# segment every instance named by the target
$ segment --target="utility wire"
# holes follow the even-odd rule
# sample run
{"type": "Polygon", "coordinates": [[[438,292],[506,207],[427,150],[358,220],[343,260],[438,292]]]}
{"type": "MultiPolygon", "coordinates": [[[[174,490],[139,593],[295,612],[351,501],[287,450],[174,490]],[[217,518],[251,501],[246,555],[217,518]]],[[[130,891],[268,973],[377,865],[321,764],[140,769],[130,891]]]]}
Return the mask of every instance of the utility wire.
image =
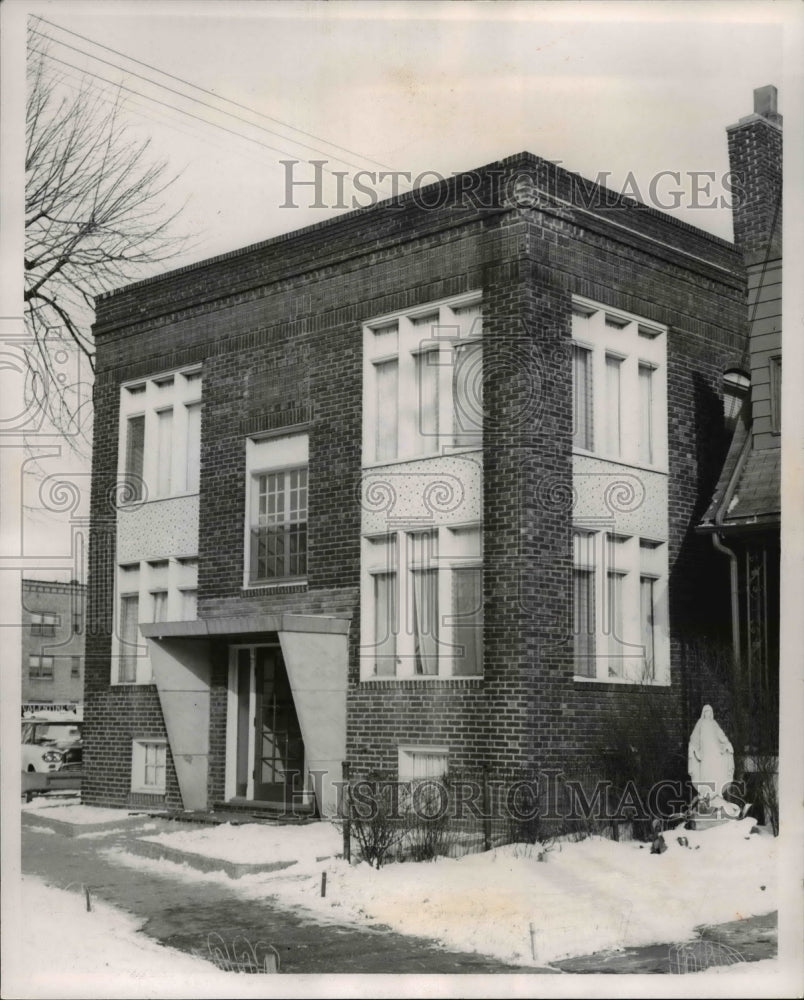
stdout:
{"type": "MultiPolygon", "coordinates": [[[[46,51],[32,47],[32,51],[44,57],[55,61],[94,78],[102,82],[131,94],[151,101],[163,107],[179,112],[205,124],[222,130],[233,136],[258,145],[268,150],[292,157],[292,153],[278,147],[270,145],[255,138],[243,134],[188,111],[126,86],[122,83],[109,80],[90,70],[81,68],[46,51]]],[[[332,174],[328,168],[322,167],[326,172],[332,174]]]]}
{"type": "MultiPolygon", "coordinates": [[[[394,169],[383,162],[355,151],[339,145],[313,133],[298,128],[278,119],[238,102],[217,94],[214,92],[161,69],[90,38],[82,34],[66,28],[39,15],[36,19],[57,29],[144,67],[199,91],[218,100],[220,100],[286,128],[325,144],[341,151],[357,157],[364,161],[369,161],[388,170],[394,169]]],[[[300,145],[305,146],[318,152],[324,152],[319,149],[293,139],[289,136],[280,136],[300,145]]],[[[39,33],[55,42],[70,48],[76,48],[40,31],[39,33]]],[[[107,61],[78,49],[74,49],[102,62],[107,61]]],[[[152,80],[147,81],[170,90],[164,85],[152,80]]],[[[341,158],[337,159],[351,166],[357,166],[341,158]]],[[[186,99],[193,100],[199,99],[182,94],[186,99]]],[[[221,109],[214,109],[226,114],[232,114],[221,109]]],[[[122,70],[122,68],[112,63],[108,64],[122,70]]],[[[278,134],[269,129],[264,129],[272,134],[278,134]]],[[[139,75],[131,71],[133,75],[139,75]]]]}

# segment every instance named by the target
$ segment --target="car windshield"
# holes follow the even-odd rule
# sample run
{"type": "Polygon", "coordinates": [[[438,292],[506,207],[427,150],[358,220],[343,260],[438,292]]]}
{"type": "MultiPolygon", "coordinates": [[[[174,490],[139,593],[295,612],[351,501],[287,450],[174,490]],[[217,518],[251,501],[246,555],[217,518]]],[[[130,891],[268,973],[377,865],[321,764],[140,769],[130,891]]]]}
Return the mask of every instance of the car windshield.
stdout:
{"type": "Polygon", "coordinates": [[[79,741],[81,737],[80,727],[74,723],[38,723],[29,721],[22,724],[22,744],[38,744],[71,743],[79,741]]]}

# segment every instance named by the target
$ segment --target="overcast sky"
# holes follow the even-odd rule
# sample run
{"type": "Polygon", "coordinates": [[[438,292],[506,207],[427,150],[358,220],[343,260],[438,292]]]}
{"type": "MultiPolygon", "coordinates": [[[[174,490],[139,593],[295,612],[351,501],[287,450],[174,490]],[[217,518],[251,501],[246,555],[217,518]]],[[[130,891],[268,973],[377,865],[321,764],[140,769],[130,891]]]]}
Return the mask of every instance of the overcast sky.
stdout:
{"type": "MultiPolygon", "coordinates": [[[[30,5],[39,31],[50,36],[51,67],[76,87],[80,68],[93,74],[92,84],[111,96],[111,82],[122,84],[126,110],[134,126],[152,137],[154,151],[183,173],[175,195],[188,203],[184,223],[195,236],[192,260],[240,247],[337,213],[334,186],[326,189],[326,209],[310,210],[312,191],[297,188],[296,209],[279,207],[286,201],[286,159],[325,159],[329,170],[347,171],[345,203],[351,204],[351,179],[357,169],[451,174],[527,149],[591,178],[608,171],[611,186],[650,198],[651,179],[663,170],[680,173],[685,194],[677,210],[687,221],[729,239],[732,223],[727,208],[691,206],[690,172],[714,172],[711,194],[720,203],[727,164],[725,126],[752,111],[752,88],[775,82],[784,112],[783,5],[753,4],[435,3],[205,3],[181,0],[173,3],[61,3],[30,5]]],[[[665,176],[655,192],[670,207],[675,181],[665,176]]],[[[312,178],[312,168],[303,162],[293,169],[298,179],[312,178]]],[[[379,195],[390,191],[365,180],[379,195]]]]}
{"type": "MultiPolygon", "coordinates": [[[[18,86],[5,88],[4,104],[23,135],[25,20],[30,16],[49,52],[49,64],[69,88],[78,88],[82,75],[111,102],[117,86],[130,127],[151,139],[153,152],[181,174],[173,193],[175,204],[186,203],[182,224],[193,245],[175,266],[253,243],[338,214],[332,174],[325,174],[325,208],[311,208],[312,189],[294,189],[295,208],[281,207],[287,199],[285,160],[297,160],[295,179],[311,179],[310,159],[325,160],[328,171],[344,171],[345,202],[351,205],[355,172],[390,170],[447,176],[527,149],[592,179],[607,174],[609,186],[651,202],[653,193],[685,220],[730,240],[731,221],[723,178],[728,169],[725,127],[752,111],[752,88],[776,83],[782,114],[801,93],[800,7],[784,3],[424,3],[160,2],[7,2],[3,3],[3,57],[18,86]],[[709,173],[707,193],[692,205],[693,173],[709,173]],[[651,181],[665,170],[680,176],[680,185],[666,173],[651,192],[651,181]]],[[[22,204],[22,163],[4,163],[6,254],[16,238],[21,260],[22,228],[13,210],[22,204]]],[[[24,548],[38,557],[54,548],[53,514],[32,517],[24,548]]],[[[0,277],[4,316],[20,315],[21,269],[7,267],[0,277]]],[[[85,495],[88,468],[65,451],[44,462],[49,472],[61,463],[77,476],[80,492],[85,495]]],[[[390,188],[363,176],[364,184],[381,196],[390,188]]],[[[28,501],[36,507],[38,483],[30,482],[28,501]]],[[[61,516],[59,551],[68,543],[61,516]]]]}

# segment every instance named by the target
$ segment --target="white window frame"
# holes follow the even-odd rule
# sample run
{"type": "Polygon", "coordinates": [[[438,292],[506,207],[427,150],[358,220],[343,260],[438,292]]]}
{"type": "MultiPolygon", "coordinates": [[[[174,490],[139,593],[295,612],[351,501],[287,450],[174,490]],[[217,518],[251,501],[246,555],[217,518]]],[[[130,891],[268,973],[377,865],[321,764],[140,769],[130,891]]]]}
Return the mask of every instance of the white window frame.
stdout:
{"type": "MultiPolygon", "coordinates": [[[[243,589],[269,589],[283,586],[306,583],[307,575],[273,577],[264,579],[252,579],[251,569],[252,539],[252,528],[257,527],[258,513],[258,485],[260,477],[300,469],[307,469],[307,509],[309,513],[310,484],[309,477],[309,439],[307,433],[267,437],[252,437],[246,439],[246,479],[244,485],[246,500],[243,558],[243,589]]],[[[309,559],[309,539],[305,550],[309,559]]]]}
{"type": "Polygon", "coordinates": [[[142,417],[144,422],[144,440],[141,472],[144,493],[135,482],[122,494],[121,504],[164,500],[179,496],[198,494],[201,469],[190,469],[188,463],[192,461],[200,465],[200,420],[192,424],[190,412],[202,409],[202,386],[201,369],[197,365],[122,384],[120,390],[120,424],[118,446],[118,475],[121,482],[125,481],[129,473],[127,466],[129,428],[131,419],[142,417]],[[172,413],[168,437],[164,436],[163,413],[172,413]],[[163,460],[167,455],[170,459],[168,467],[163,460]],[[190,441],[190,433],[199,437],[190,441]]]}
{"type": "MultiPolygon", "coordinates": [[[[667,545],[664,541],[611,531],[591,530],[579,525],[573,527],[573,602],[575,590],[575,574],[580,571],[593,573],[594,630],[589,643],[589,653],[583,657],[586,672],[579,671],[580,660],[574,652],[574,679],[581,682],[638,683],[666,686],[670,683],[668,603],[668,566],[667,545]],[[646,579],[653,580],[653,663],[646,662],[643,628],[642,582],[646,579]],[[623,605],[618,609],[612,606],[612,581],[616,576],[623,605]],[[619,619],[623,633],[618,636],[612,626],[619,619]]],[[[573,622],[577,624],[575,610],[573,606],[573,622]]],[[[573,643],[578,642],[573,628],[573,643]]]]}
{"type": "Polygon", "coordinates": [[[482,592],[477,626],[480,633],[477,648],[480,661],[476,673],[468,674],[459,670],[462,646],[458,637],[459,622],[454,613],[454,575],[456,570],[475,569],[482,571],[482,527],[479,523],[446,525],[398,525],[388,532],[367,534],[362,538],[361,571],[361,680],[415,679],[425,682],[451,677],[483,677],[482,592]],[[416,572],[432,572],[436,574],[437,613],[434,673],[425,673],[427,651],[417,653],[416,620],[416,572]],[[396,611],[393,624],[396,628],[395,669],[383,662],[384,654],[377,656],[377,644],[385,639],[376,635],[375,579],[379,575],[395,575],[396,611]],[[434,541],[426,544],[422,538],[429,534],[434,541]]]}
{"type": "Polygon", "coordinates": [[[153,675],[146,641],[140,636],[136,649],[130,651],[135,666],[133,679],[121,681],[120,676],[124,652],[121,632],[122,618],[122,598],[127,597],[138,597],[138,624],[154,622],[155,595],[167,594],[163,609],[163,621],[186,621],[186,602],[183,597],[186,592],[197,591],[198,565],[197,554],[188,554],[119,564],[117,571],[115,602],[115,626],[112,648],[111,685],[140,685],[153,683],[153,675]]]}
{"type": "Polygon", "coordinates": [[[145,794],[164,795],[166,791],[167,761],[167,740],[158,738],[150,739],[142,739],[132,740],[131,777],[131,792],[145,794]],[[157,762],[154,766],[162,768],[162,781],[155,784],[146,784],[146,770],[148,749],[152,747],[163,754],[164,760],[161,765],[157,762]]]}
{"type": "Polygon", "coordinates": [[[446,451],[482,449],[482,315],[481,292],[475,292],[427,304],[403,312],[374,318],[364,325],[363,336],[363,467],[385,465],[439,455],[446,451]],[[420,401],[420,376],[425,373],[427,386],[433,386],[432,415],[426,422],[432,426],[423,429],[420,401]],[[380,382],[377,369],[396,363],[396,407],[389,403],[394,381],[380,382]],[[464,364],[457,361],[459,350],[477,345],[464,364]],[[424,357],[435,358],[437,371],[430,376],[430,360],[426,371],[424,357]],[[395,431],[388,426],[395,414],[395,431]]]}
{"type": "Polygon", "coordinates": [[[398,778],[399,782],[418,781],[441,778],[448,773],[449,765],[449,747],[442,745],[424,745],[420,746],[398,746],[398,778]],[[417,765],[428,761],[434,766],[430,768],[426,768],[430,773],[416,775],[417,765]]]}
{"type": "MultiPolygon", "coordinates": [[[[579,446],[579,428],[574,429],[573,453],[592,456],[619,464],[667,472],[667,327],[580,297],[573,297],[572,335],[573,345],[589,352],[589,376],[592,398],[591,447],[579,446]],[[640,366],[652,369],[649,423],[651,430],[649,460],[644,455],[646,444],[640,440],[642,423],[640,366]],[[609,392],[611,384],[607,358],[619,360],[619,411],[616,421],[610,407],[609,392]],[[611,431],[615,423],[619,423],[619,436],[611,431]]],[[[577,421],[579,409],[576,397],[577,388],[573,374],[573,412],[577,421]]]]}

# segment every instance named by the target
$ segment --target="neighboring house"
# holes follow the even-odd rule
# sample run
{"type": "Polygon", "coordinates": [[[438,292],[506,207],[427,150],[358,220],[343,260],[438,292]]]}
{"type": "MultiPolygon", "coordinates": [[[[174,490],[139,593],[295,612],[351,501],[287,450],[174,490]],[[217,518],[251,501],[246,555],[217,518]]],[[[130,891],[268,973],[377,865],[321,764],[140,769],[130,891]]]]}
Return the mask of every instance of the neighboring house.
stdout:
{"type": "Polygon", "coordinates": [[[23,578],[21,590],[22,620],[22,707],[32,709],[42,705],[51,708],[64,707],[81,704],[83,697],[84,653],[85,631],[84,625],[86,586],[75,581],[67,583],[23,578]]]}
{"type": "Polygon", "coordinates": [[[778,750],[781,480],[782,255],[782,121],[776,110],[776,88],[764,87],[754,91],[754,113],[728,128],[731,170],[744,179],[744,209],[735,218],[735,244],[743,254],[748,280],[749,352],[745,371],[732,373],[744,387],[733,439],[711,502],[698,530],[711,536],[714,546],[728,562],[732,621],[732,656],[746,720],[744,738],[748,750],[766,752],[778,750]]]}
{"type": "Polygon", "coordinates": [[[648,685],[681,746],[701,710],[701,680],[685,667],[685,644],[730,630],[722,557],[695,528],[706,509],[728,445],[723,416],[724,374],[742,368],[747,344],[746,282],[741,253],[726,241],[602,188],[526,152],[413,193],[104,295],[97,300],[97,367],[83,797],[87,803],[210,809],[224,803],[283,806],[295,771],[307,802],[328,811],[344,760],[359,770],[389,768],[404,778],[470,768],[582,767],[606,741],[611,708],[637,708],[648,685]]]}

